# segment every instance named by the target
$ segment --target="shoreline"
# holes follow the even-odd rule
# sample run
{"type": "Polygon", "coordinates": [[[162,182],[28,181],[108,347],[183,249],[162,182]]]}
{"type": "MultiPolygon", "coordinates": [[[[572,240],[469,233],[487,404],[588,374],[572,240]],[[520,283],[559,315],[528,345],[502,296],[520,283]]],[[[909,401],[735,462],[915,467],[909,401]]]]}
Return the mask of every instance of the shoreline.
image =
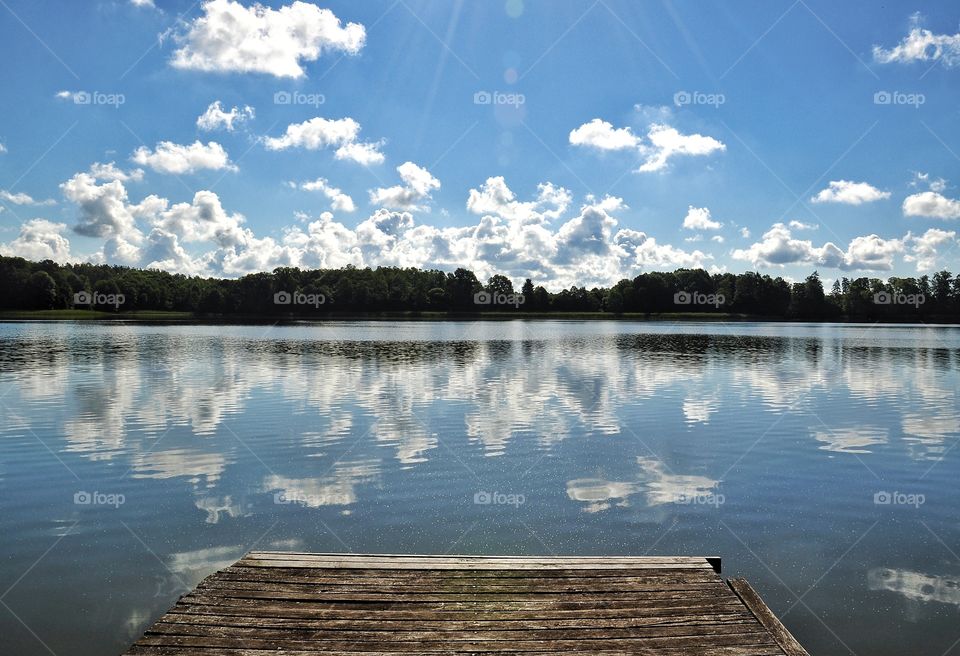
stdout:
{"type": "Polygon", "coordinates": [[[474,312],[408,311],[389,311],[370,313],[331,313],[320,316],[288,315],[209,314],[175,311],[104,312],[92,310],[50,310],[16,311],[0,311],[0,322],[113,322],[228,325],[233,324],[284,324],[365,321],[597,321],[673,322],[678,323],[685,322],[815,324],[858,324],[956,326],[960,325],[946,317],[929,317],[924,320],[906,317],[902,319],[836,318],[829,319],[776,317],[733,313],[628,313],[616,314],[604,312],[474,312]]]}

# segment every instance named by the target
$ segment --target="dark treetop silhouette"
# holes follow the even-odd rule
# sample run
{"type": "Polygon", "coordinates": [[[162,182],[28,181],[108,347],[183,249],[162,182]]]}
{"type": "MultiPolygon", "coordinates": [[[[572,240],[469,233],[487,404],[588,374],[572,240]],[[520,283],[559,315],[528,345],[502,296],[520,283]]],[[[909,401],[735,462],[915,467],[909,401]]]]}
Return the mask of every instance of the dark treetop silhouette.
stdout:
{"type": "Polygon", "coordinates": [[[271,273],[254,273],[235,279],[206,278],[109,265],[32,262],[20,258],[0,257],[0,310],[48,310],[78,308],[115,312],[144,311],[174,311],[217,315],[288,316],[406,312],[596,313],[600,315],[677,313],[738,314],[772,318],[887,320],[894,321],[947,321],[960,319],[960,278],[947,271],[917,278],[841,278],[825,293],[817,271],[796,284],[754,272],[711,274],[701,269],[644,273],[606,288],[574,287],[553,293],[527,279],[518,291],[508,277],[497,274],[483,285],[471,271],[459,267],[455,272],[388,267],[305,270],[297,268],[277,268],[271,273]]]}

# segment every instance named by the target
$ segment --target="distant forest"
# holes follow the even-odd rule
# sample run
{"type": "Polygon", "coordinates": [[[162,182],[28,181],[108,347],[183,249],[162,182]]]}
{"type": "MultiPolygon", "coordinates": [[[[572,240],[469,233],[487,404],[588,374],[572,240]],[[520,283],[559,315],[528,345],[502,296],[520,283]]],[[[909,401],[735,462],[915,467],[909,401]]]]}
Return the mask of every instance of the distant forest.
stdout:
{"type": "Polygon", "coordinates": [[[672,313],[737,314],[771,318],[827,320],[831,319],[960,321],[960,277],[945,271],[917,278],[841,278],[826,292],[816,271],[796,284],[757,273],[711,273],[697,269],[644,273],[608,288],[573,287],[554,293],[528,279],[517,291],[509,278],[496,274],[483,284],[471,271],[461,268],[453,272],[390,267],[306,270],[280,267],[269,273],[254,273],[235,279],[202,278],[119,266],[28,261],[21,258],[0,257],[0,310],[48,310],[78,308],[108,312],[175,311],[207,315],[286,316],[307,317],[337,314],[442,312],[459,314],[484,312],[521,313],[632,313],[649,314],[672,313]]]}

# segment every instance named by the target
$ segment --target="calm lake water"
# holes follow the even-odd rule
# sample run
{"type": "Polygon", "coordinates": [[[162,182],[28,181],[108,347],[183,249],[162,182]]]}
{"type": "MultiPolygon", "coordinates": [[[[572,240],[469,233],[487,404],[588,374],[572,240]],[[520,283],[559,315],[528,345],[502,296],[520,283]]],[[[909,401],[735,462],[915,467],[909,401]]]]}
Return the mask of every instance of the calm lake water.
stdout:
{"type": "Polygon", "coordinates": [[[812,654],[960,654],[960,328],[839,325],[515,321],[511,322],[352,322],[274,326],[0,323],[0,652],[14,654],[117,654],[197,581],[254,548],[335,552],[522,554],[682,554],[723,556],[724,576],[745,576],[812,654]]]}

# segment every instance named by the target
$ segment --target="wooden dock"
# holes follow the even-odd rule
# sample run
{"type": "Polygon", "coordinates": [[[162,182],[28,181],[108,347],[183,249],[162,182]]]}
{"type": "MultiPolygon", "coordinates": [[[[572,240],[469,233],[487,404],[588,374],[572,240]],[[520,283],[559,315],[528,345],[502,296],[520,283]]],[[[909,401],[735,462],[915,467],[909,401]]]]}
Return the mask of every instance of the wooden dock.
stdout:
{"type": "Polygon", "coordinates": [[[377,656],[421,654],[645,654],[663,656],[808,656],[744,579],[725,581],[719,576],[720,559],[701,557],[509,557],[371,555],[251,552],[238,562],[204,579],[195,590],[184,596],[125,653],[143,656],[265,656],[269,653],[302,656],[325,654],[377,656]]]}

